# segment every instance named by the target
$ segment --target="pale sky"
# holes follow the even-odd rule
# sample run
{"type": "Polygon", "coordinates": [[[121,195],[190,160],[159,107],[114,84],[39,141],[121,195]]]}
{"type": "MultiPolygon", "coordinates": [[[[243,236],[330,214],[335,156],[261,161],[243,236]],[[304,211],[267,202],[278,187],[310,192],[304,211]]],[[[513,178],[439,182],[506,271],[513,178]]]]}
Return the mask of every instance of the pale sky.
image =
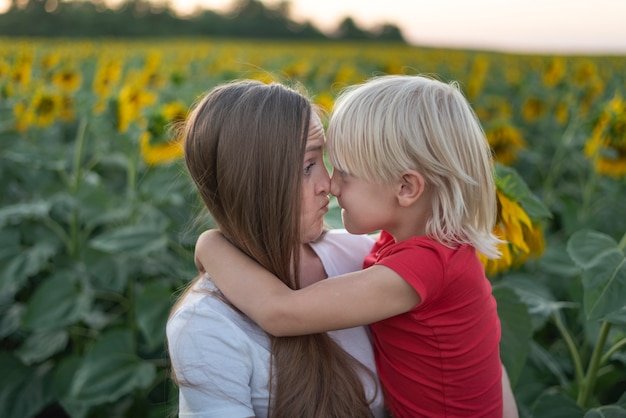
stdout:
{"type": "MultiPolygon", "coordinates": [[[[346,16],[351,16],[363,27],[368,28],[377,23],[389,22],[398,25],[409,42],[421,45],[476,48],[522,52],[563,52],[600,53],[604,52],[626,54],[626,0],[291,0],[292,13],[295,20],[310,20],[321,29],[333,29],[346,16]]],[[[226,8],[233,3],[229,0],[176,0],[175,4],[185,7],[202,4],[217,10],[226,8]]],[[[277,0],[262,0],[268,5],[275,4],[277,0]]]]}
{"type": "MultiPolygon", "coordinates": [[[[563,53],[611,53],[626,54],[626,0],[365,0],[290,0],[293,19],[299,21],[310,20],[321,30],[333,30],[344,17],[351,16],[363,28],[370,29],[373,25],[387,22],[398,25],[408,41],[417,45],[468,48],[518,52],[563,53]]],[[[233,0],[170,0],[179,9],[190,10],[197,6],[205,7],[220,12],[231,6],[233,0]]],[[[270,6],[278,0],[261,0],[270,6]]],[[[0,0],[0,11],[3,4],[8,4],[8,0],[0,0]]]]}

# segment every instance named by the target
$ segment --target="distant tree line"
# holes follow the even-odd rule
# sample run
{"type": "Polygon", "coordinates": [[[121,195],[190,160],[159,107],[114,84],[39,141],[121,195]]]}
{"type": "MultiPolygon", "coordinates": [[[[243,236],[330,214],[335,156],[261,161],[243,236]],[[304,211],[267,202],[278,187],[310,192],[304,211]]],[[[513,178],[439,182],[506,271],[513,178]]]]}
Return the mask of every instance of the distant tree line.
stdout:
{"type": "Polygon", "coordinates": [[[201,9],[188,16],[179,15],[169,4],[143,0],[126,0],[115,8],[110,7],[102,0],[12,0],[9,9],[0,15],[0,36],[67,37],[141,37],[208,36],[244,38],[334,40],[368,40],[405,42],[400,29],[392,24],[383,24],[370,31],[360,28],[351,17],[346,17],[332,34],[325,34],[309,22],[299,23],[290,19],[290,4],[287,0],[270,7],[258,0],[236,0],[230,11],[221,14],[207,9],[201,9]]]}

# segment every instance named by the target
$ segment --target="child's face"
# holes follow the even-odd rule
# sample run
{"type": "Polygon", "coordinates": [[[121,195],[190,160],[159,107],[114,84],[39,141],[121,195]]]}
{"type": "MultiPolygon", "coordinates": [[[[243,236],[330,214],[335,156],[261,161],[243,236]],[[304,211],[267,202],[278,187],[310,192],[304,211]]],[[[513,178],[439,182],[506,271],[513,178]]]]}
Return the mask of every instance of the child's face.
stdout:
{"type": "Polygon", "coordinates": [[[339,171],[335,168],[331,180],[331,194],[337,197],[338,204],[342,209],[342,221],[347,231],[353,234],[366,234],[383,229],[388,231],[393,229],[397,220],[395,216],[395,197],[394,186],[386,184],[370,182],[339,171]]]}
{"type": "Polygon", "coordinates": [[[308,243],[318,238],[322,233],[324,226],[324,216],[328,211],[330,184],[330,176],[325,166],[323,156],[325,141],[323,127],[318,117],[314,115],[311,120],[302,169],[303,169],[301,213],[301,243],[308,243]]]}

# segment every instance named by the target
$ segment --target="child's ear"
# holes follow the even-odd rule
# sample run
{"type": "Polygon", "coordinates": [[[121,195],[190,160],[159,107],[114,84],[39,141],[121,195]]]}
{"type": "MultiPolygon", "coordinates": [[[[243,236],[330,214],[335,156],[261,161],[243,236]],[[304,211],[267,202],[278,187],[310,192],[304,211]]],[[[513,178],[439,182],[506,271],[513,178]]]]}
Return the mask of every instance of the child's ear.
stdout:
{"type": "Polygon", "coordinates": [[[397,197],[399,204],[404,207],[410,206],[417,201],[424,191],[425,189],[425,180],[421,174],[414,170],[408,170],[403,172],[399,181],[399,187],[397,197]]]}

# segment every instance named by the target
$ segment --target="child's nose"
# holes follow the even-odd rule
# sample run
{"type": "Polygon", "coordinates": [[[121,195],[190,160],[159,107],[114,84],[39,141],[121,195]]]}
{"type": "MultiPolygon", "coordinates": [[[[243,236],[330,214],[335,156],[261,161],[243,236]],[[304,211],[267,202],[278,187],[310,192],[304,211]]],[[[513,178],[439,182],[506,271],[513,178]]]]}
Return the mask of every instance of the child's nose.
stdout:
{"type": "Polygon", "coordinates": [[[339,196],[340,194],[340,187],[339,183],[340,183],[339,175],[336,170],[335,170],[332,175],[330,185],[330,193],[334,196],[339,196]]]}

